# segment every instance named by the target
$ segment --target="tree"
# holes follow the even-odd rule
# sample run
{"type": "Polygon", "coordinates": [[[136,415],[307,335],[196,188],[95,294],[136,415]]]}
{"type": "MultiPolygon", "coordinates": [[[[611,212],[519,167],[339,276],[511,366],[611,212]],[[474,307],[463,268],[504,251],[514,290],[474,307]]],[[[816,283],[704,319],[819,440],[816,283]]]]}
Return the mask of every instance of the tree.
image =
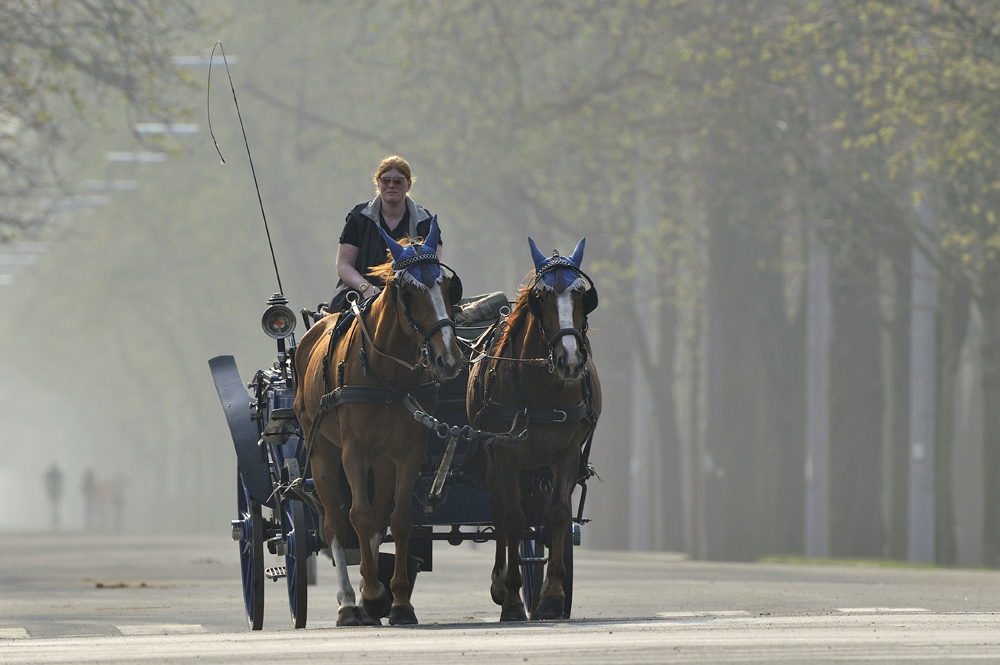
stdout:
{"type": "MultiPolygon", "coordinates": [[[[1000,397],[1000,305],[997,217],[1000,173],[995,156],[1000,139],[995,120],[998,110],[996,83],[1000,69],[1000,44],[996,38],[1000,9],[974,0],[878,1],[812,3],[789,22],[785,46],[794,45],[795,70],[806,74],[803,85],[824,83],[844,92],[825,126],[835,138],[830,152],[859,155],[852,188],[868,189],[886,204],[877,219],[892,234],[918,247],[948,284],[942,290],[942,314],[949,319],[938,345],[939,370],[956,372],[955,354],[964,336],[964,323],[950,319],[964,316],[962,307],[952,308],[968,290],[983,316],[985,333],[982,385],[986,403],[984,461],[986,496],[984,559],[990,565],[1000,565],[1000,419],[996,418],[1000,397]],[[916,213],[918,206],[929,203],[932,213],[929,224],[916,213]]],[[[938,468],[936,493],[939,537],[937,558],[948,563],[954,548],[950,516],[950,473],[938,468]]],[[[938,388],[938,464],[949,464],[951,432],[940,429],[950,418],[952,376],[944,376],[938,388]]]]}
{"type": "Polygon", "coordinates": [[[138,118],[169,119],[169,84],[180,80],[172,60],[182,30],[197,24],[198,16],[187,0],[90,0],[75,2],[56,0],[3,0],[0,4],[0,180],[0,244],[35,230],[52,214],[53,198],[73,188],[66,179],[74,149],[90,130],[109,121],[107,115],[121,100],[138,118]]]}

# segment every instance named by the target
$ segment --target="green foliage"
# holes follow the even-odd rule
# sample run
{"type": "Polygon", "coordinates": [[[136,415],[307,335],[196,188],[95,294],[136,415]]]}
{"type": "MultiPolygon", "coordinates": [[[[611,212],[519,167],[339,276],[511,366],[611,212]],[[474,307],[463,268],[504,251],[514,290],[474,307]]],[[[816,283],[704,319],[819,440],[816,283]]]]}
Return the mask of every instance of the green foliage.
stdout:
{"type": "Polygon", "coordinates": [[[179,79],[170,59],[183,31],[198,25],[199,19],[187,0],[102,0],[98,2],[67,2],[60,0],[3,0],[0,4],[0,162],[0,245],[30,229],[37,233],[39,225],[48,219],[47,200],[65,191],[61,179],[70,165],[67,160],[82,137],[96,126],[106,128],[115,122],[106,111],[121,109],[118,99],[139,116],[161,119],[171,114],[169,84],[179,79]]]}

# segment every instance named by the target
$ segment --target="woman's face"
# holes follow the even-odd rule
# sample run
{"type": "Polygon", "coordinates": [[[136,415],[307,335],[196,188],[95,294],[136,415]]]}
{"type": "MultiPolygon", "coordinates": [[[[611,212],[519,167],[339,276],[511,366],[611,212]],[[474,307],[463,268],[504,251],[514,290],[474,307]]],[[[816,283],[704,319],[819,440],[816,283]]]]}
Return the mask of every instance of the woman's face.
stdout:
{"type": "Polygon", "coordinates": [[[379,178],[378,185],[379,192],[384,202],[390,204],[396,204],[403,201],[410,188],[410,183],[402,173],[394,168],[383,172],[379,178]]]}

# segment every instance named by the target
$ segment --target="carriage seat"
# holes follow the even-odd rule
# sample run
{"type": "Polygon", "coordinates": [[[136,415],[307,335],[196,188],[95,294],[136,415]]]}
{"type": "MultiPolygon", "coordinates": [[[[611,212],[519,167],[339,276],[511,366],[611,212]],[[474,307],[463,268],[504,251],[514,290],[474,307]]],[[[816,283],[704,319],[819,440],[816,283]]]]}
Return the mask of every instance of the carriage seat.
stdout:
{"type": "Polygon", "coordinates": [[[459,310],[454,317],[457,325],[464,326],[481,322],[497,320],[500,316],[501,307],[510,307],[508,297],[501,291],[491,293],[462,299],[459,306],[459,310]]]}

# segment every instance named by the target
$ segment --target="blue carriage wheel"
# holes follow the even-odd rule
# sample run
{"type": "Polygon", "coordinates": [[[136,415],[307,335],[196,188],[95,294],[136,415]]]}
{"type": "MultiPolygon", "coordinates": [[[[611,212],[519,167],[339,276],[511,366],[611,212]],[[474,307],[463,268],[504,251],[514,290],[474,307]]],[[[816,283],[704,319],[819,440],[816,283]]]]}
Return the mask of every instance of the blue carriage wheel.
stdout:
{"type": "Polygon", "coordinates": [[[260,503],[251,497],[243,481],[242,477],[238,472],[238,519],[233,522],[233,537],[239,542],[242,583],[247,622],[249,630],[261,630],[263,625],[264,605],[264,557],[263,553],[264,529],[260,503]]]}
{"type": "MultiPolygon", "coordinates": [[[[303,502],[295,499],[285,499],[282,508],[282,527],[287,545],[285,558],[286,566],[286,578],[290,611],[293,627],[297,629],[305,627],[307,615],[308,579],[308,559],[311,553],[308,530],[303,502]]],[[[284,462],[290,480],[299,477],[298,461],[291,457],[284,462]]]]}
{"type": "MultiPolygon", "coordinates": [[[[545,574],[546,563],[531,563],[521,565],[522,577],[522,590],[526,611],[531,619],[538,619],[537,607],[541,594],[541,589],[545,574]]],[[[566,572],[562,583],[565,599],[563,619],[571,619],[573,593],[574,559],[574,537],[571,522],[567,527],[564,539],[564,563],[566,572]]],[[[545,558],[545,549],[542,537],[537,533],[523,537],[520,546],[520,556],[524,559],[538,559],[545,558]]]]}
{"type": "MultiPolygon", "coordinates": [[[[522,563],[521,567],[522,579],[522,590],[525,609],[529,617],[533,614],[540,596],[541,587],[545,571],[545,563],[522,563]]],[[[536,559],[544,556],[544,546],[540,536],[537,532],[525,536],[520,542],[520,556],[522,560],[536,559]]]]}
{"type": "Polygon", "coordinates": [[[574,553],[575,541],[573,530],[574,522],[570,522],[567,526],[566,533],[564,540],[564,563],[566,571],[562,584],[565,596],[564,615],[564,619],[571,619],[571,613],[573,594],[574,553]]]}

